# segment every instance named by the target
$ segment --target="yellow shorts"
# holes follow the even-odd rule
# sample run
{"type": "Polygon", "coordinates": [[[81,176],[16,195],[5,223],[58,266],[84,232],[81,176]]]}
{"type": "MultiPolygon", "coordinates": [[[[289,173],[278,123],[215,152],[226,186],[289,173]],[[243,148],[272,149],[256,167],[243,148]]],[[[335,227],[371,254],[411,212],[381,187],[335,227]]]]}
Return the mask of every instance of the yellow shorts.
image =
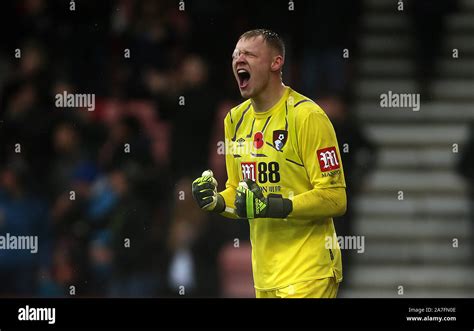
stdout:
{"type": "Polygon", "coordinates": [[[272,290],[256,290],[256,298],[336,298],[339,286],[334,277],[330,277],[328,278],[318,279],[304,282],[300,282],[283,288],[272,290]]]}

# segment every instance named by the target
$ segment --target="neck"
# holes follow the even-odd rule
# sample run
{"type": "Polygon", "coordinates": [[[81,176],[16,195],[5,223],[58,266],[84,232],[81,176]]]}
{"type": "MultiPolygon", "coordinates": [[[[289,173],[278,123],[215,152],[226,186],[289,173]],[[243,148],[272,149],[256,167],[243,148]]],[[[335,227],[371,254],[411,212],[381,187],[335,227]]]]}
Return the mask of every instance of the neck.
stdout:
{"type": "Polygon", "coordinates": [[[264,112],[268,110],[278,102],[283,95],[285,91],[285,85],[280,81],[276,84],[269,84],[265,90],[261,92],[257,97],[251,98],[252,105],[255,112],[264,112]]]}

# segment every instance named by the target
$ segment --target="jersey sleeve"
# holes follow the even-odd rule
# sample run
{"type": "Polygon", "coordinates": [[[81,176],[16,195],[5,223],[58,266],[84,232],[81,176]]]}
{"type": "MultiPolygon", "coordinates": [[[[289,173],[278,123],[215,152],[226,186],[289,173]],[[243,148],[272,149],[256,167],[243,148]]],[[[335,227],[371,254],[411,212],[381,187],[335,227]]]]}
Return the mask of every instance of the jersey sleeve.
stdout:
{"type": "Polygon", "coordinates": [[[344,174],[337,141],[334,129],[330,121],[324,112],[320,108],[303,110],[301,111],[305,111],[297,122],[297,140],[300,156],[302,160],[313,188],[306,192],[297,195],[292,198],[293,209],[288,218],[305,219],[333,217],[339,216],[345,213],[347,203],[346,199],[344,174]]]}
{"type": "Polygon", "coordinates": [[[346,187],[341,157],[335,132],[333,126],[327,116],[318,106],[307,109],[305,114],[297,118],[297,137],[300,156],[302,160],[313,188],[327,188],[346,187]]]}
{"type": "Polygon", "coordinates": [[[231,218],[236,218],[238,217],[235,212],[235,203],[236,191],[239,181],[239,174],[234,158],[232,154],[232,145],[233,129],[230,112],[225,118],[224,122],[225,138],[225,154],[227,177],[226,186],[225,190],[220,193],[224,199],[226,206],[225,210],[221,215],[231,218]]]}

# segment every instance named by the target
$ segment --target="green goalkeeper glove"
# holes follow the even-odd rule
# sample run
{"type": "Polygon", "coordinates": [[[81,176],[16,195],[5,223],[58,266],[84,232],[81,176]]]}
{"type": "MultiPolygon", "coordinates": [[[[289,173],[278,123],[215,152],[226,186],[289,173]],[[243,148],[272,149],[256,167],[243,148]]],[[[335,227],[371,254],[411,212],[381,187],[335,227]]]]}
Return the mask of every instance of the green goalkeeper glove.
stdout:
{"type": "Polygon", "coordinates": [[[249,179],[240,182],[238,188],[235,202],[236,212],[239,217],[251,219],[256,218],[285,218],[292,212],[292,201],[277,194],[269,194],[267,198],[264,197],[261,189],[256,182],[249,179]]]}
{"type": "Polygon", "coordinates": [[[197,202],[200,208],[207,211],[212,211],[220,213],[225,210],[225,202],[222,196],[217,193],[217,188],[218,184],[216,179],[213,177],[213,173],[211,170],[207,170],[202,173],[202,176],[196,179],[192,184],[192,193],[194,198],[197,202]]]}

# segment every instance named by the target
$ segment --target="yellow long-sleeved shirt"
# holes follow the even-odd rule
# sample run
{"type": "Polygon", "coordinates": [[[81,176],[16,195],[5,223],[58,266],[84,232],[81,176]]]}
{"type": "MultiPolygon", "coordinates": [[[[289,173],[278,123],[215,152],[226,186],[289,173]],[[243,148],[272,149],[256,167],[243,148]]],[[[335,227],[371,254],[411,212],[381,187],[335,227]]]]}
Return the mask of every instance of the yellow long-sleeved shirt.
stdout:
{"type": "Polygon", "coordinates": [[[335,276],[338,282],[342,280],[342,267],[340,249],[337,243],[332,217],[342,215],[346,207],[345,182],[338,144],[332,124],[322,109],[310,99],[286,87],[284,95],[272,108],[263,113],[255,113],[249,99],[231,110],[225,118],[226,162],[228,178],[225,191],[220,192],[225,201],[226,209],[221,215],[236,218],[234,202],[239,181],[248,178],[254,180],[262,187],[264,194],[275,193],[292,200],[293,210],[287,219],[249,219],[252,248],[252,262],[255,287],[263,290],[279,288],[304,281],[335,276]]]}

